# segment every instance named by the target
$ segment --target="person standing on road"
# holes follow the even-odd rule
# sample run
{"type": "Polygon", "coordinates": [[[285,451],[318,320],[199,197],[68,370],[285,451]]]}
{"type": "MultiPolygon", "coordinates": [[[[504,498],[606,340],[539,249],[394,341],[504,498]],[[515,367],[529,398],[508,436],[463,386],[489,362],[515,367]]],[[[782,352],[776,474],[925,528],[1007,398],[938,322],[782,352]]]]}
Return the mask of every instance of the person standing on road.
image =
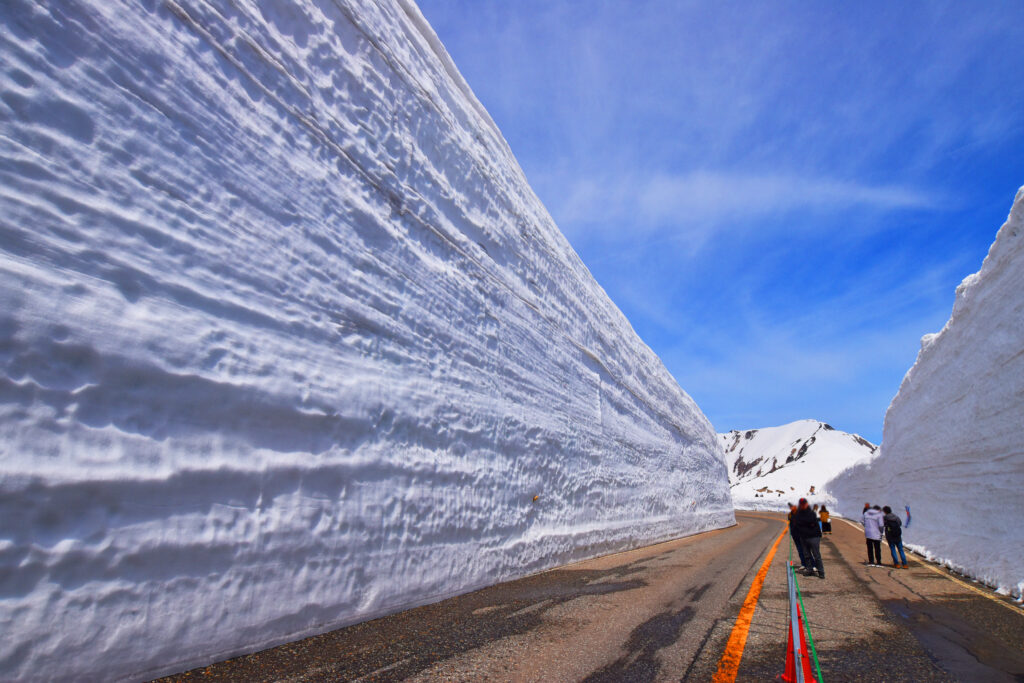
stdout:
{"type": "Polygon", "coordinates": [[[808,562],[804,566],[808,575],[813,575],[815,568],[819,578],[825,579],[823,564],[820,552],[821,533],[818,516],[810,506],[805,498],[801,498],[797,510],[794,514],[791,524],[791,530],[795,531],[804,549],[808,562]]]}
{"type": "Polygon", "coordinates": [[[831,535],[832,532],[830,518],[830,514],[825,505],[823,504],[820,509],[819,513],[819,517],[821,524],[822,533],[831,535]]]}
{"type": "Polygon", "coordinates": [[[790,512],[788,517],[789,521],[789,527],[792,540],[797,550],[801,565],[805,569],[809,567],[806,557],[805,551],[796,532],[794,525],[794,518],[798,507],[789,502],[790,512]]]}
{"type": "Polygon", "coordinates": [[[894,514],[889,506],[883,506],[884,515],[883,520],[885,537],[888,544],[893,560],[894,568],[898,568],[907,569],[908,567],[902,541],[902,522],[898,515],[894,514]],[[897,557],[897,549],[899,553],[899,560],[897,557]]]}
{"type": "Polygon", "coordinates": [[[880,566],[882,563],[881,552],[881,539],[883,528],[883,514],[879,506],[876,505],[865,510],[862,517],[868,552],[868,566],[880,566]]]}

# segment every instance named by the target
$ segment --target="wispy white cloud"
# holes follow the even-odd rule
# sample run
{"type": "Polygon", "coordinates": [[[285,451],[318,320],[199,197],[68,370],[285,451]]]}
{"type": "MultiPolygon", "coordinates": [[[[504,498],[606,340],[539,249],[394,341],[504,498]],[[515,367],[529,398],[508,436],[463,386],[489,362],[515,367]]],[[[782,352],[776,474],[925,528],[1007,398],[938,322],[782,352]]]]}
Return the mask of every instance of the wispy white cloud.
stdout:
{"type": "Polygon", "coordinates": [[[896,185],[873,186],[849,181],[782,175],[752,175],[698,171],[683,175],[654,177],[643,187],[639,197],[639,204],[643,214],[661,220],[683,215],[693,215],[705,218],[731,217],[737,215],[753,215],[808,208],[842,209],[850,206],[859,205],[885,209],[908,208],[932,208],[937,201],[926,192],[896,185]]]}
{"type": "Polygon", "coordinates": [[[841,211],[854,207],[883,211],[907,209],[925,210],[943,207],[944,201],[925,190],[903,185],[873,185],[847,180],[785,174],[770,175],[725,171],[698,170],[682,174],[656,174],[644,177],[582,178],[566,181],[570,191],[558,197],[550,208],[556,219],[572,238],[584,231],[590,235],[608,231],[633,237],[667,230],[690,237],[698,237],[719,229],[735,229],[738,221],[796,211],[841,211]]]}
{"type": "Polygon", "coordinates": [[[884,410],[916,352],[919,335],[937,330],[948,314],[957,281],[977,267],[1019,183],[1024,97],[1008,75],[1024,68],[1018,35],[1024,6],[995,2],[907,5],[718,3],[461,0],[419,0],[477,93],[501,127],[533,187],[602,285],[719,427],[764,425],[814,415],[877,439],[884,410]]]}

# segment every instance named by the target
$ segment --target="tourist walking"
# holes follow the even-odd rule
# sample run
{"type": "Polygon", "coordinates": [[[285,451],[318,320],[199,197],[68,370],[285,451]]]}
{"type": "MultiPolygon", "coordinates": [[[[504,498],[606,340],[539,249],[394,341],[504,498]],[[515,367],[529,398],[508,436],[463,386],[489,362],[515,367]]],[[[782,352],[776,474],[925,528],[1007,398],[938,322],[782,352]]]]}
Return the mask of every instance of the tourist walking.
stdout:
{"type": "Polygon", "coordinates": [[[902,541],[902,521],[898,515],[894,514],[889,506],[883,506],[883,514],[884,533],[892,556],[894,568],[900,568],[907,569],[908,567],[902,541]],[[897,550],[899,554],[899,558],[897,558],[897,550]]]}
{"type": "Polygon", "coordinates": [[[819,578],[825,579],[823,564],[820,552],[821,533],[818,516],[810,506],[805,498],[801,498],[791,524],[791,530],[794,530],[803,547],[807,562],[803,567],[809,576],[816,570],[819,578]]]}
{"type": "Polygon", "coordinates": [[[808,567],[808,563],[806,559],[806,554],[794,527],[794,518],[797,511],[797,506],[789,502],[790,512],[788,516],[790,533],[793,543],[797,550],[800,561],[802,567],[806,568],[808,567]]]}
{"type": "Polygon", "coordinates": [[[821,528],[823,535],[826,534],[831,535],[832,531],[830,519],[830,514],[825,505],[822,504],[819,513],[819,517],[821,524],[821,528]]]}
{"type": "Polygon", "coordinates": [[[868,552],[868,566],[880,566],[882,562],[881,555],[881,540],[883,529],[883,514],[879,506],[875,505],[866,509],[863,514],[862,519],[868,552]]]}

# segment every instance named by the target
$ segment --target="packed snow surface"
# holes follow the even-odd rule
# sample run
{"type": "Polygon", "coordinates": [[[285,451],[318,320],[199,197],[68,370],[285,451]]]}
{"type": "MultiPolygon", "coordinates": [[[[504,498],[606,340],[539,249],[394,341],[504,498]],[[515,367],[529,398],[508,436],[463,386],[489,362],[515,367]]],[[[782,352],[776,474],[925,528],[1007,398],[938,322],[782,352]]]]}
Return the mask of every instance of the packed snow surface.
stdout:
{"type": "Polygon", "coordinates": [[[1006,223],[1001,227],[979,272],[967,277],[958,288],[951,317],[940,333],[924,336],[916,363],[908,372],[886,415],[880,456],[866,466],[856,467],[832,484],[842,512],[858,516],[864,502],[911,507],[912,521],[903,538],[909,546],[1017,597],[1024,589],[1024,334],[1024,191],[1021,187],[1006,223]]]}
{"type": "Polygon", "coordinates": [[[735,430],[718,435],[724,448],[729,472],[731,494],[735,507],[741,509],[783,510],[803,496],[813,503],[834,505],[835,499],[828,490],[828,482],[839,473],[876,455],[877,447],[859,436],[840,431],[827,424],[814,420],[800,420],[783,426],[739,431],[735,430]]]}
{"type": "Polygon", "coordinates": [[[0,679],[34,680],[139,678],[178,670],[572,561],[734,523],[725,467],[713,428],[590,275],[531,190],[499,131],[470,91],[416,7],[408,0],[82,1],[46,3],[8,0],[0,4],[0,628],[0,679]]]}

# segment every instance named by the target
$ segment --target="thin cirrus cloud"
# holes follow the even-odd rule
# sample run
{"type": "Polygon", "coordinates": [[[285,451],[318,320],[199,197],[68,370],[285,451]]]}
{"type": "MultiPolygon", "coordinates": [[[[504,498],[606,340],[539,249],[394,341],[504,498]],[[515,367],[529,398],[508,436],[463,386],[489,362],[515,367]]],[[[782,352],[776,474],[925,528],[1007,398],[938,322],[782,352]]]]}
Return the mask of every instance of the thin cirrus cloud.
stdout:
{"type": "Polygon", "coordinates": [[[633,231],[653,231],[670,224],[714,224],[718,222],[800,210],[832,210],[860,207],[885,211],[899,209],[934,209],[943,203],[930,193],[916,189],[897,185],[868,185],[856,182],[786,175],[761,175],[708,171],[695,171],[679,175],[661,174],[639,179],[580,179],[567,183],[571,189],[551,209],[570,233],[579,226],[603,226],[617,231],[622,221],[628,220],[633,231]]]}
{"type": "Polygon", "coordinates": [[[1024,43],[1018,39],[1024,4],[982,0],[966,3],[737,3],[557,0],[417,0],[459,68],[505,136],[534,189],[593,275],[719,430],[758,427],[812,416],[878,441],[887,404],[916,356],[920,335],[942,328],[958,281],[977,270],[1024,176],[1024,90],[1013,87],[1013,74],[1024,71],[1024,43]]]}

